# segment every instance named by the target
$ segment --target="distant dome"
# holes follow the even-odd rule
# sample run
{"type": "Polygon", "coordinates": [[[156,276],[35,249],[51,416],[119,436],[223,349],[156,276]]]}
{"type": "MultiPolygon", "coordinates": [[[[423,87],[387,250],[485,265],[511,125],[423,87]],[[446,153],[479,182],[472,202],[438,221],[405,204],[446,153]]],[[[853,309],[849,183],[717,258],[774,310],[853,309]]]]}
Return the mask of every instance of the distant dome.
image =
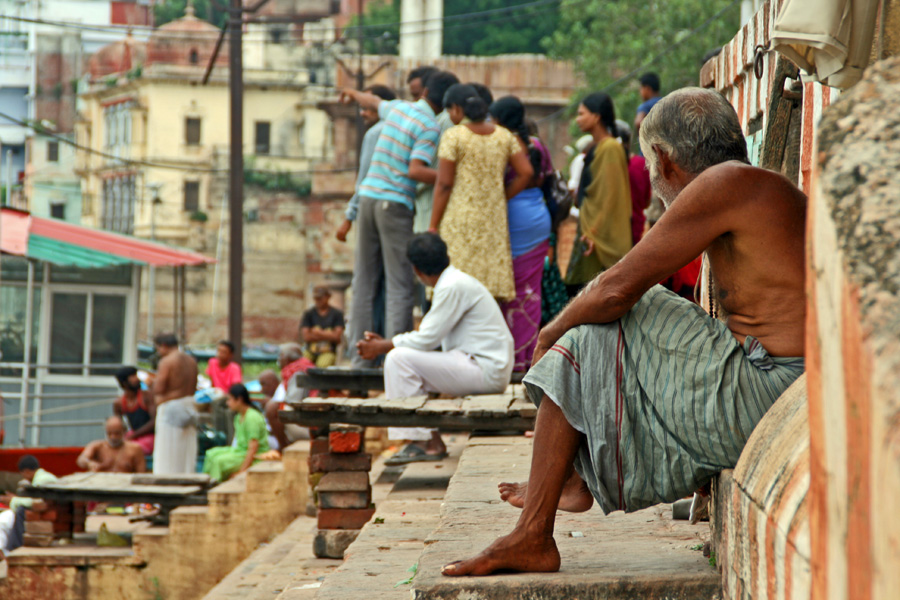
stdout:
{"type": "Polygon", "coordinates": [[[114,74],[124,73],[145,62],[147,55],[147,49],[145,43],[135,40],[129,32],[125,38],[104,46],[89,59],[88,69],[92,79],[98,79],[114,74]]]}
{"type": "MultiPolygon", "coordinates": [[[[189,3],[185,16],[157,28],[151,35],[147,44],[147,64],[157,63],[206,66],[213,53],[220,30],[210,23],[195,16],[193,6],[189,3]]],[[[223,44],[215,64],[227,65],[228,59],[227,44],[223,44]]]]}

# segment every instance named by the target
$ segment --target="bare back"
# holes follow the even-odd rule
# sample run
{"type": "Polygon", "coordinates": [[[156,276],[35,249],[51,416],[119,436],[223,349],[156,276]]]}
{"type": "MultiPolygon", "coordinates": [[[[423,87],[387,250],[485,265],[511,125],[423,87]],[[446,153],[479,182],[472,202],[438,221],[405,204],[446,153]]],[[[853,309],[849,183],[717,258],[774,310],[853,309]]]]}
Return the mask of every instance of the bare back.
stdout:
{"type": "Polygon", "coordinates": [[[807,202],[805,195],[779,174],[761,169],[748,168],[742,177],[746,180],[745,194],[749,196],[733,225],[730,232],[721,236],[712,243],[707,251],[713,282],[713,294],[721,317],[740,342],[748,335],[757,338],[772,356],[803,356],[805,331],[805,222],[807,202]]]}
{"type": "Polygon", "coordinates": [[[624,259],[598,278],[599,287],[620,300],[621,309],[609,314],[614,318],[634,304],[649,287],[664,279],[705,252],[709,258],[716,300],[721,317],[740,342],[750,335],[757,338],[772,356],[803,357],[805,336],[805,234],[806,196],[781,174],[735,162],[728,162],[709,168],[683,189],[659,221],[624,259]]]}
{"type": "Polygon", "coordinates": [[[196,359],[178,350],[174,350],[160,360],[158,372],[154,384],[154,399],[157,405],[161,404],[167,401],[193,395],[196,391],[197,373],[198,373],[196,359]]]}

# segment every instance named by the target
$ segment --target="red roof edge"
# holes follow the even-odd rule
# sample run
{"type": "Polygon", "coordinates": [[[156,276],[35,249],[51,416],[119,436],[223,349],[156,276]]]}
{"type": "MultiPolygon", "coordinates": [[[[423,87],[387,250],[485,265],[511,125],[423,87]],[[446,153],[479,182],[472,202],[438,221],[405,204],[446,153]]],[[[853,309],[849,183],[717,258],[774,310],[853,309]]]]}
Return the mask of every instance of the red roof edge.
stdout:
{"type": "Polygon", "coordinates": [[[125,235],[78,225],[57,220],[31,216],[30,233],[117,256],[153,266],[188,266],[215,263],[214,259],[198,253],[173,247],[160,243],[148,241],[125,235]]]}

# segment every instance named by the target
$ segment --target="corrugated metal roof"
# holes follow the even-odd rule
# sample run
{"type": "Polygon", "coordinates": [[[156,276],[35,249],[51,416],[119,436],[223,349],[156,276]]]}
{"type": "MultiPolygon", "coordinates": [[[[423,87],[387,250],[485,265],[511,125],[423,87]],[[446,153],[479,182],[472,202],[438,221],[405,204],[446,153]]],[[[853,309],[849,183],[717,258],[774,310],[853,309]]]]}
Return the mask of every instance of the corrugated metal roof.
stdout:
{"type": "Polygon", "coordinates": [[[57,266],[71,266],[83,268],[96,268],[114,266],[126,264],[144,264],[110,254],[56,240],[46,237],[33,234],[29,236],[27,256],[34,259],[47,262],[57,266]]]}
{"type": "Polygon", "coordinates": [[[107,231],[94,229],[57,220],[35,217],[13,209],[3,208],[0,217],[0,250],[13,255],[25,256],[63,266],[77,266],[85,268],[94,268],[125,264],[160,266],[176,266],[197,265],[216,262],[215,260],[198,253],[107,231]]]}

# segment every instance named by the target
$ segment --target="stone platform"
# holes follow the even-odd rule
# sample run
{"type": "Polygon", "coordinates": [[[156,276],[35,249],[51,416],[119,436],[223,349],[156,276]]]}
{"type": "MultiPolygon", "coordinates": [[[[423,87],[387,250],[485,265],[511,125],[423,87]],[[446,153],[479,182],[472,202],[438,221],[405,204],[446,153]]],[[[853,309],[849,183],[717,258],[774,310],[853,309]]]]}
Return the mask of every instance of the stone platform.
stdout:
{"type": "Polygon", "coordinates": [[[439,527],[428,537],[413,584],[413,597],[417,599],[493,600],[547,598],[612,599],[708,599],[718,597],[720,586],[719,574],[697,548],[709,538],[709,524],[690,525],[684,521],[672,521],[672,506],[661,506],[630,514],[619,512],[606,516],[596,507],[582,514],[559,513],[555,537],[562,556],[561,571],[553,574],[507,574],[489,577],[450,578],[440,575],[440,568],[448,562],[471,556],[511,529],[518,516],[518,510],[499,500],[497,484],[502,481],[519,481],[527,479],[531,456],[531,440],[521,437],[471,438],[445,496],[439,527]]]}

